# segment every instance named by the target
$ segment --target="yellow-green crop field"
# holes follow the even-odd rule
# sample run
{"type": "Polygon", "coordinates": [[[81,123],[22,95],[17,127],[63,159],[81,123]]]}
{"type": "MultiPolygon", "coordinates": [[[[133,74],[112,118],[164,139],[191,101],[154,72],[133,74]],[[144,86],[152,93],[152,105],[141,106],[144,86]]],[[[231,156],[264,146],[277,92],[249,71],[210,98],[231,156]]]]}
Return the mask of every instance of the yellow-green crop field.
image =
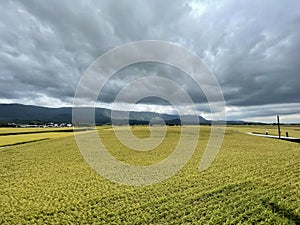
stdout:
{"type": "Polygon", "coordinates": [[[69,136],[73,136],[73,128],[19,128],[0,128],[0,147],[6,146],[13,145],[23,144],[33,142],[49,139],[63,137],[69,136]]]}
{"type": "MultiPolygon", "coordinates": [[[[19,138],[24,138],[28,135],[28,140],[40,138],[31,135],[40,135],[47,140],[0,148],[0,224],[300,224],[300,144],[281,140],[259,137],[245,134],[244,132],[252,132],[263,133],[268,130],[270,134],[276,134],[276,126],[228,126],[222,146],[215,160],[207,170],[199,173],[198,166],[207,143],[210,132],[210,126],[201,126],[198,145],[190,161],[174,176],[162,182],[152,185],[141,187],[127,186],[112,182],[98,174],[85,162],[76,144],[74,136],[70,133],[56,133],[24,134],[1,136],[0,146],[7,145],[9,138],[15,139],[14,143],[21,142],[19,138]]],[[[160,161],[168,156],[177,144],[180,134],[180,127],[168,127],[165,139],[156,149],[146,152],[141,152],[130,150],[118,141],[111,127],[98,127],[98,133],[106,147],[117,159],[133,165],[149,165],[160,161]]],[[[133,133],[140,138],[146,138],[150,135],[148,127],[138,126],[132,128],[133,133]]],[[[282,132],[288,131],[291,136],[300,137],[300,127],[282,127],[282,132]]]]}
{"type": "Polygon", "coordinates": [[[71,130],[74,128],[69,128],[63,127],[65,128],[0,128],[0,134],[6,134],[23,133],[38,133],[38,132],[42,133],[56,131],[66,131],[71,130]]]}
{"type": "Polygon", "coordinates": [[[29,142],[44,140],[48,139],[53,138],[68,136],[73,135],[73,133],[56,133],[52,132],[54,133],[42,133],[26,134],[14,135],[4,136],[0,136],[0,147],[3,146],[29,142]]]}

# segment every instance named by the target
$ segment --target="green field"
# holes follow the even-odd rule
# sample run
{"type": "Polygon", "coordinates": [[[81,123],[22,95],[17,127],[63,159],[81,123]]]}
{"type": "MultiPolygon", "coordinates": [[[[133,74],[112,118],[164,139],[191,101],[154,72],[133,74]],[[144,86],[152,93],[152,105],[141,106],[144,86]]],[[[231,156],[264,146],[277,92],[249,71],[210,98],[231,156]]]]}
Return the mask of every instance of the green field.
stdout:
{"type": "MultiPolygon", "coordinates": [[[[0,187],[0,224],[146,224],[300,224],[300,144],[279,140],[248,135],[243,132],[259,132],[264,133],[267,129],[270,134],[276,134],[277,126],[229,126],[226,131],[223,144],[215,161],[205,172],[199,172],[198,167],[209,137],[210,127],[201,125],[199,143],[192,158],[181,171],[174,176],[160,183],[143,187],[133,187],[114,183],[104,178],[91,169],[82,156],[71,133],[54,133],[50,139],[0,149],[0,174],[1,178],[0,187]]],[[[154,150],[146,152],[132,151],[121,144],[116,138],[113,130],[109,127],[99,127],[98,131],[104,144],[113,156],[122,161],[135,165],[149,165],[160,161],[168,156],[176,145],[180,134],[180,127],[169,127],[163,143],[154,150]]],[[[146,138],[150,135],[147,127],[138,126],[131,128],[135,135],[141,138],[146,138]]],[[[288,131],[291,136],[300,137],[300,127],[282,127],[283,132],[288,131]]],[[[14,143],[18,143],[21,134],[2,137],[14,139],[14,143]]],[[[35,134],[49,137],[52,133],[35,134]]],[[[4,144],[4,139],[0,139],[0,146],[4,144]]],[[[33,134],[27,134],[30,141],[33,134]]]]}

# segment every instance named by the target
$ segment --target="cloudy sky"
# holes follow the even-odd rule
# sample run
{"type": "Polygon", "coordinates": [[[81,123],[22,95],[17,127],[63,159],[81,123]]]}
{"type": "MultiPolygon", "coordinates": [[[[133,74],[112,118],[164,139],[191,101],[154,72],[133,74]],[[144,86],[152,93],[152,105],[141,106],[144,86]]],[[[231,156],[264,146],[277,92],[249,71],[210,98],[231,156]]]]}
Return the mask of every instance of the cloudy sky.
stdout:
{"type": "MultiPolygon", "coordinates": [[[[274,0],[270,1],[252,0],[245,1],[229,0],[176,1],[140,0],[75,1],[59,0],[45,1],[29,0],[12,1],[0,1],[0,103],[20,103],[56,107],[71,106],[77,85],[84,72],[93,61],[109,50],[122,44],[144,40],[160,40],[176,43],[196,53],[208,66],[216,77],[222,89],[226,103],[226,112],[228,119],[274,122],[276,113],[281,115],[283,122],[300,122],[300,0],[274,0]]],[[[171,79],[181,85],[195,102],[201,115],[209,117],[209,111],[200,89],[182,72],[170,66],[146,62],[124,68],[106,83],[98,105],[109,107],[120,90],[135,79],[152,75],[160,75],[171,79]]],[[[135,108],[139,110],[149,110],[161,112],[171,112],[171,108],[157,98],[148,98],[135,108]]],[[[155,90],[155,86],[149,88],[155,90]]]]}

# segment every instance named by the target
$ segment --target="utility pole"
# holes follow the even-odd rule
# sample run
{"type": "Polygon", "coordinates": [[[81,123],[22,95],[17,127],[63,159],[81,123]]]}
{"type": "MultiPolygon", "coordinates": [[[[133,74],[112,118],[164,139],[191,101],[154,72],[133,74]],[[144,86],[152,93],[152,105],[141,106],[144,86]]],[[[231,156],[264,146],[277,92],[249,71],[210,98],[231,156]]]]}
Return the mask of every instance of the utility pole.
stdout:
{"type": "Polygon", "coordinates": [[[280,124],[279,115],[277,115],[277,119],[278,131],[278,136],[280,140],[281,137],[280,124]]]}

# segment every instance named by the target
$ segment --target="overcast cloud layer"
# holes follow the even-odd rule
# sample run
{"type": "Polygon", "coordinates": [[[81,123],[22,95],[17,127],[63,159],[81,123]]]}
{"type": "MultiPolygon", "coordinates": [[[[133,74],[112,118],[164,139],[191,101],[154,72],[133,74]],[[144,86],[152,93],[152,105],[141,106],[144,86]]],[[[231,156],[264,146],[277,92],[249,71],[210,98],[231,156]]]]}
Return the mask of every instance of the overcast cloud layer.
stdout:
{"type": "MultiPolygon", "coordinates": [[[[0,9],[0,102],[14,102],[57,107],[71,105],[77,84],[87,67],[99,56],[114,47],[130,42],[149,39],[175,42],[193,51],[202,58],[216,76],[223,90],[226,102],[228,119],[241,119],[265,121],[273,121],[276,114],[282,115],[286,122],[300,122],[300,1],[294,0],[263,1],[259,0],[238,1],[234,0],[220,1],[160,1],[156,0],[150,1],[67,1],[57,0],[47,1],[22,0],[18,1],[1,1],[0,9]]],[[[140,76],[159,75],[170,78],[181,85],[190,95],[203,115],[209,117],[207,106],[201,92],[186,75],[169,66],[144,63],[126,68],[118,73],[105,87],[101,100],[103,106],[108,106],[123,86],[140,76]]],[[[166,105],[155,109],[154,104],[164,105],[164,102],[151,98],[137,109],[171,112],[166,105]]]]}

